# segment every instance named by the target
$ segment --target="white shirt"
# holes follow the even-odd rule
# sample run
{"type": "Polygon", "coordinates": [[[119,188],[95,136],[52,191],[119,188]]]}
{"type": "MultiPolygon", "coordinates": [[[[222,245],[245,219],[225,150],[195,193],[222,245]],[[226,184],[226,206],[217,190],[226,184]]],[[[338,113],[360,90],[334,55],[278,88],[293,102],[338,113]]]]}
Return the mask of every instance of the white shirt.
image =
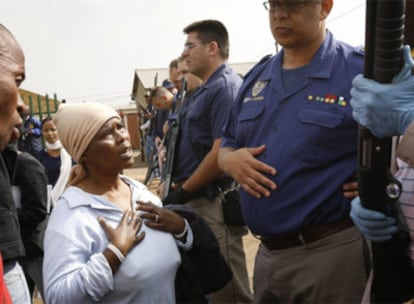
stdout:
{"type": "Polygon", "coordinates": [[[403,221],[406,226],[411,238],[410,250],[410,256],[414,267],[414,169],[400,159],[397,159],[398,165],[398,170],[395,174],[395,177],[401,182],[402,186],[402,191],[401,195],[399,199],[399,204],[403,221]]]}

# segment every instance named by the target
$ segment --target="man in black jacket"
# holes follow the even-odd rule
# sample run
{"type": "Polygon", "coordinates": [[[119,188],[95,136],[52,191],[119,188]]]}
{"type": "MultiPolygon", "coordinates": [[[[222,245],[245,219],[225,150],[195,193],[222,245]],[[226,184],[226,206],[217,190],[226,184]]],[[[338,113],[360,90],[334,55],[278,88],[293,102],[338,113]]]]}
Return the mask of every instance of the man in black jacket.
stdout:
{"type": "Polygon", "coordinates": [[[44,234],[47,223],[47,214],[49,213],[50,203],[48,207],[48,179],[45,167],[33,156],[27,152],[22,152],[17,150],[17,143],[12,143],[3,150],[2,155],[6,164],[10,178],[10,181],[14,191],[12,190],[16,205],[18,201],[20,206],[17,210],[19,222],[21,230],[21,236],[25,247],[26,255],[23,259],[19,259],[25,275],[31,297],[32,297],[35,285],[43,298],[43,277],[42,273],[43,255],[43,244],[44,234]]]}
{"type": "MultiPolygon", "coordinates": [[[[11,140],[17,140],[19,133],[18,128],[22,123],[19,113],[23,111],[25,107],[18,91],[19,86],[25,78],[25,62],[23,52],[13,35],[0,23],[0,152],[4,149],[11,140]]],[[[13,200],[8,172],[2,157],[0,157],[0,251],[2,255],[4,264],[4,279],[11,296],[13,303],[31,303],[31,301],[26,282],[21,268],[17,259],[25,255],[24,246],[20,234],[20,230],[16,208],[13,200]]]]}

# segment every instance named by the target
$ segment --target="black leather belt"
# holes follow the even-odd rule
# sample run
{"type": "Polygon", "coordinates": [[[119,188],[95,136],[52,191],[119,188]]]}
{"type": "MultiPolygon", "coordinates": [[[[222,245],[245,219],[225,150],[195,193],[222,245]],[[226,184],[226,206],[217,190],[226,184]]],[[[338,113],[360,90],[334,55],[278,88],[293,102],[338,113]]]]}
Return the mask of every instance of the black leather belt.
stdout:
{"type": "Polygon", "coordinates": [[[284,237],[266,238],[261,238],[261,242],[267,249],[271,250],[284,249],[296,246],[299,246],[314,242],[344,230],[354,225],[352,221],[349,217],[333,222],[334,223],[313,225],[308,227],[301,232],[294,235],[284,237]]]}

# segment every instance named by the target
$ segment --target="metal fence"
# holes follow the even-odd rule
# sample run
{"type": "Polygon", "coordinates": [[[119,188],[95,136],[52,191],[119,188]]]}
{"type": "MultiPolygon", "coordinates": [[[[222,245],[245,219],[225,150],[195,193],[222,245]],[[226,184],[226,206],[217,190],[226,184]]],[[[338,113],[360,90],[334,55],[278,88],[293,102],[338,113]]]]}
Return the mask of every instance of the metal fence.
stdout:
{"type": "Polygon", "coordinates": [[[56,112],[61,102],[57,99],[57,95],[55,93],[52,99],[46,94],[45,96],[30,94],[21,94],[23,101],[29,106],[30,114],[37,117],[41,120],[51,115],[56,112]]]}

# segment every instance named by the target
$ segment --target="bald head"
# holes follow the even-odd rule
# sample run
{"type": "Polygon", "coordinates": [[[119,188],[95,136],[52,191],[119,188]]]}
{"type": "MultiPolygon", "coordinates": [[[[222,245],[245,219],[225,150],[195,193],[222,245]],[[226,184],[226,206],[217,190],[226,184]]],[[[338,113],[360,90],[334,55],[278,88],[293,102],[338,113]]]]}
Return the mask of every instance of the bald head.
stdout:
{"type": "Polygon", "coordinates": [[[24,57],[22,49],[13,35],[4,25],[0,24],[0,62],[10,58],[12,56],[18,56],[19,58],[24,60],[24,57]]]}
{"type": "Polygon", "coordinates": [[[17,140],[19,135],[18,128],[22,123],[19,113],[23,111],[25,106],[19,95],[18,89],[25,77],[25,65],[23,52],[20,46],[14,37],[7,28],[0,24],[0,151],[4,149],[11,140],[17,140]]]}

